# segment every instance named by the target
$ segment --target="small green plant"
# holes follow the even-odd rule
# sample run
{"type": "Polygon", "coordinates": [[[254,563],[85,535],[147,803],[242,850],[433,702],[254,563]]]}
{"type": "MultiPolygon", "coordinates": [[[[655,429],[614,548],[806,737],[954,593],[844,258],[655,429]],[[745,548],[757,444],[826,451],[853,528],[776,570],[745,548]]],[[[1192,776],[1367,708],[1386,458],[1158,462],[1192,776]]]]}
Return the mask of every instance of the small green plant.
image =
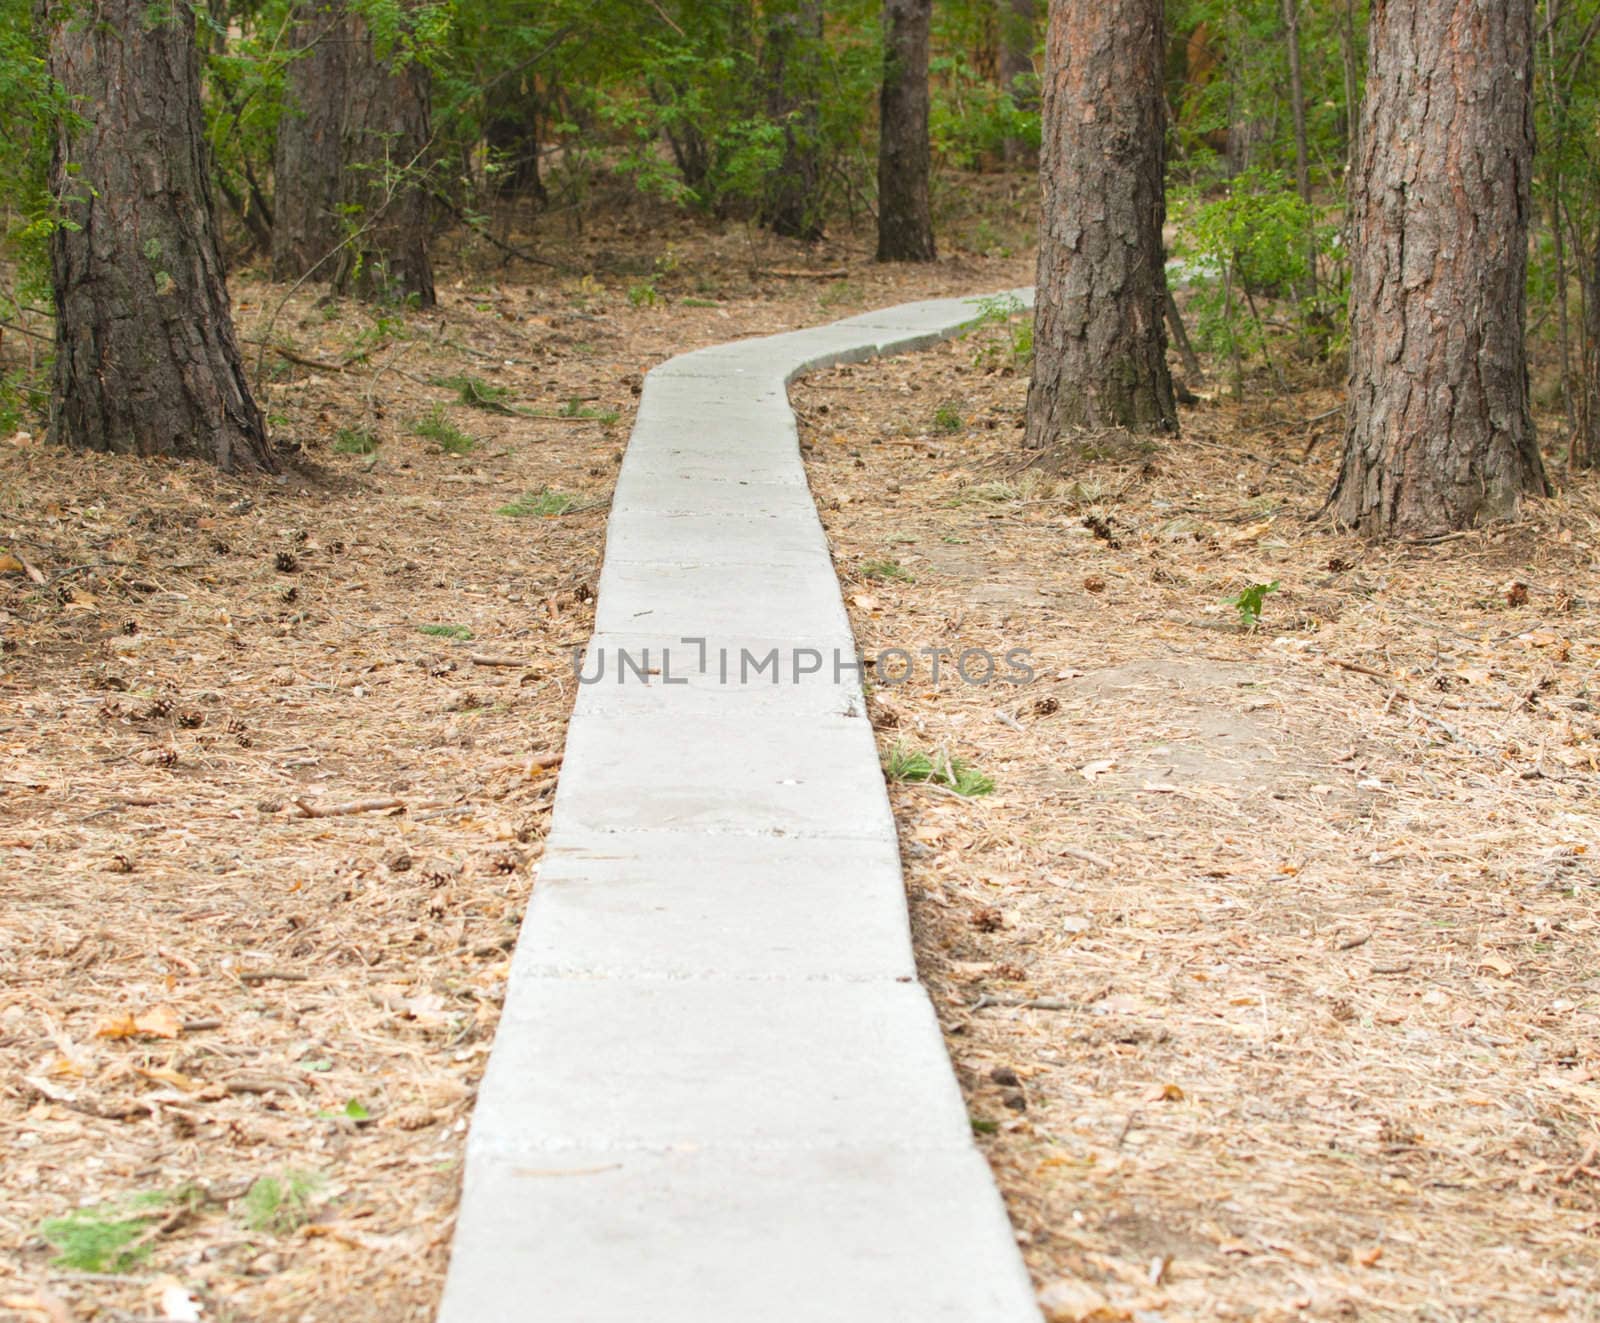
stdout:
{"type": "Polygon", "coordinates": [[[339,454],[368,455],[373,453],[378,449],[379,439],[372,429],[364,427],[356,428],[340,428],[336,434],[333,446],[334,452],[339,454]]]}
{"type": "Polygon", "coordinates": [[[828,285],[820,294],[818,299],[819,305],[824,308],[852,305],[861,302],[861,295],[856,286],[847,280],[840,280],[828,285]]]}
{"type": "Polygon", "coordinates": [[[960,433],[965,427],[964,419],[956,405],[950,402],[940,403],[933,414],[933,426],[936,431],[946,434],[960,433]]]}
{"type": "Polygon", "coordinates": [[[614,424],[620,416],[617,410],[592,408],[587,406],[579,399],[574,397],[564,401],[557,414],[560,418],[572,418],[593,419],[607,426],[614,424]]]}
{"type": "Polygon", "coordinates": [[[679,306],[687,308],[716,308],[721,305],[715,300],[703,298],[696,296],[690,296],[679,299],[679,306]]]}
{"type": "Polygon", "coordinates": [[[914,576],[894,559],[875,559],[863,560],[857,569],[862,578],[884,581],[889,580],[908,582],[914,582],[914,576]]]}
{"type": "Polygon", "coordinates": [[[536,492],[525,494],[515,502],[499,508],[498,513],[503,516],[515,518],[560,516],[572,510],[578,505],[578,498],[572,495],[545,487],[536,492]]]}
{"type": "Polygon", "coordinates": [[[512,395],[509,388],[496,386],[471,375],[459,374],[437,379],[436,384],[456,391],[459,402],[467,406],[501,414],[511,414],[515,412],[508,403],[512,395]]]}
{"type": "Polygon", "coordinates": [[[472,632],[468,627],[460,625],[436,624],[427,624],[417,626],[419,632],[429,636],[449,638],[461,641],[467,641],[474,637],[472,632]]]}
{"type": "Polygon", "coordinates": [[[944,786],[965,798],[991,794],[995,787],[992,780],[963,761],[947,754],[931,754],[911,749],[897,743],[886,754],[884,762],[885,775],[891,780],[910,783],[921,782],[944,786]]]}
{"type": "Polygon", "coordinates": [[[78,1271],[122,1273],[136,1270],[150,1255],[151,1247],[140,1240],[171,1205],[195,1198],[192,1189],[186,1186],[176,1191],[143,1192],[104,1204],[76,1209],[62,1217],[44,1221],[38,1234],[57,1251],[56,1264],[78,1271]]]}
{"type": "Polygon", "coordinates": [[[276,1235],[289,1234],[309,1222],[314,1197],[323,1184],[322,1178],[315,1173],[289,1169],[280,1176],[262,1176],[252,1183],[242,1200],[242,1211],[245,1224],[253,1231],[276,1235]]]}
{"type": "Polygon", "coordinates": [[[442,406],[435,406],[428,415],[413,422],[411,430],[413,435],[436,442],[446,453],[460,455],[469,454],[474,448],[477,440],[456,426],[446,417],[442,406]]]}
{"type": "Polygon", "coordinates": [[[1233,606],[1238,612],[1241,625],[1248,630],[1258,629],[1265,598],[1279,589],[1279,581],[1273,581],[1269,583],[1254,583],[1249,585],[1236,596],[1227,600],[1227,604],[1233,606]]]}
{"type": "Polygon", "coordinates": [[[633,308],[655,308],[661,298],[653,278],[629,286],[626,297],[633,308]]]}

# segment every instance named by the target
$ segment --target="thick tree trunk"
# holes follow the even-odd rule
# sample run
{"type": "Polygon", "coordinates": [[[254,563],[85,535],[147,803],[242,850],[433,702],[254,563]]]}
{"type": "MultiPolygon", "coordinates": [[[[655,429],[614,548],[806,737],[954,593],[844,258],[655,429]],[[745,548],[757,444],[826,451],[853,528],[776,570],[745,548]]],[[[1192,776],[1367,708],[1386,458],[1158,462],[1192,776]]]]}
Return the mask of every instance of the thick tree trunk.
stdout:
{"type": "Polygon", "coordinates": [[[277,280],[297,279],[313,273],[343,292],[393,299],[413,298],[425,307],[436,300],[427,244],[431,209],[425,179],[430,132],[428,72],[413,60],[399,64],[377,52],[364,21],[338,4],[326,8],[308,3],[301,7],[295,41],[309,52],[290,66],[287,110],[280,125],[275,166],[276,185],[273,268],[277,280]]]}
{"type": "Polygon", "coordinates": [[[792,0],[770,8],[767,38],[762,51],[762,74],[767,96],[768,117],[783,128],[785,152],[762,210],[762,221],[778,234],[811,242],[822,237],[821,191],[820,112],[815,76],[823,35],[824,14],[822,0],[792,0]]]}
{"type": "MultiPolygon", "coordinates": [[[[1000,82],[1019,109],[1030,110],[1037,104],[1034,61],[1036,0],[997,0],[1000,43],[1000,82]]],[[[1002,144],[1005,161],[1014,164],[1028,163],[1034,154],[1029,144],[1021,138],[1009,135],[1002,144]]]]}
{"type": "Polygon", "coordinates": [[[880,103],[880,133],[878,183],[878,261],[932,261],[936,257],[931,215],[930,193],[931,153],[929,139],[929,46],[932,0],[884,0],[884,64],[880,103]]]}
{"type": "Polygon", "coordinates": [[[1038,265],[1034,373],[1029,392],[1025,445],[1047,449],[1069,428],[1119,427],[1142,431],[1175,432],[1178,424],[1165,347],[1164,195],[1163,0],[1057,0],[1050,9],[1044,86],[1043,199],[1038,265]]]}
{"type": "Polygon", "coordinates": [[[40,4],[40,20],[49,38],[49,68],[73,102],[78,121],[58,124],[51,177],[64,222],[51,239],[52,274],[57,312],[52,434],[73,448],[206,459],[228,470],[275,469],[262,416],[249,391],[234,333],[212,199],[192,11],[180,5],[153,23],[145,0],[101,0],[91,17],[67,5],[40,4]]]}
{"type": "Polygon", "coordinates": [[[1533,132],[1531,89],[1533,0],[1504,0],[1494,6],[1463,0],[1373,0],[1365,100],[1360,131],[1362,158],[1352,187],[1351,366],[1349,419],[1344,461],[1332,501],[1339,522],[1374,537],[1436,533],[1515,513],[1522,496],[1548,490],[1529,409],[1525,345],[1525,286],[1533,132]]]}

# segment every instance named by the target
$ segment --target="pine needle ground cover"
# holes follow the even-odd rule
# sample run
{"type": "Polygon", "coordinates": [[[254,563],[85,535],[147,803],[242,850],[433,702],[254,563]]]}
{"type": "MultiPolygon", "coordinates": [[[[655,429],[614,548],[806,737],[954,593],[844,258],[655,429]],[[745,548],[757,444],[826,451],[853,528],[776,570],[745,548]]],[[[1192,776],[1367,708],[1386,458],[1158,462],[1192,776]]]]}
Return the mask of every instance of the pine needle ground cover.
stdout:
{"type": "Polygon", "coordinates": [[[795,387],[808,461],[859,640],[870,654],[901,647],[917,658],[910,681],[875,684],[868,702],[887,766],[955,758],[983,771],[993,792],[963,797],[929,776],[892,779],[920,972],[933,994],[979,1138],[995,1168],[1036,1281],[1061,1318],[1592,1317],[1598,1308],[1592,1264],[1600,1200],[1595,1118],[1600,1109],[1600,722],[1600,483],[1576,479],[1519,525],[1379,551],[1311,521],[1330,487],[1339,444],[1338,395],[1315,385],[1197,401],[1172,442],[1086,435],[1033,466],[1019,447],[1027,375],[1005,370],[999,326],[917,357],[836,369],[795,387]],[[1031,653],[1031,683],[967,685],[952,670],[964,648],[1000,657],[1015,646],[1031,653]],[[950,648],[938,685],[921,648],[950,648]],[[891,557],[904,577],[861,571],[891,557]]]}

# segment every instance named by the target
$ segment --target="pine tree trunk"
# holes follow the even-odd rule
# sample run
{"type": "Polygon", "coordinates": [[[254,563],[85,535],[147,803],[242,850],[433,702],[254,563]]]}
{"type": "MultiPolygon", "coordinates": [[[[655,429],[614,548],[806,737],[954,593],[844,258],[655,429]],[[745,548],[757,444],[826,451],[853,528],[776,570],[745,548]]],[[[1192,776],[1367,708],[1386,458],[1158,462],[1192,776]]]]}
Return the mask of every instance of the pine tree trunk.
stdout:
{"type": "Polygon", "coordinates": [[[398,64],[377,51],[364,20],[342,7],[302,6],[295,43],[308,51],[290,67],[287,109],[280,125],[277,145],[273,273],[278,280],[298,279],[310,274],[330,281],[338,291],[389,299],[413,298],[422,306],[433,306],[435,297],[428,243],[431,208],[424,177],[431,134],[428,75],[415,60],[398,64]]]}
{"type": "Polygon", "coordinates": [[[57,125],[51,179],[64,222],[51,239],[52,275],[57,313],[52,434],[75,449],[206,459],[229,471],[276,468],[263,419],[247,384],[232,323],[211,192],[192,11],[186,4],[165,10],[155,22],[146,0],[100,0],[91,18],[66,5],[40,4],[39,19],[49,38],[49,64],[81,120],[57,125]]]}
{"type": "MultiPolygon", "coordinates": [[[[1034,61],[1036,0],[997,0],[1000,38],[1000,78],[1002,86],[1011,96],[1014,104],[1021,110],[1033,109],[1037,103],[1037,94],[1033,85],[1035,72],[1034,61]]],[[[1034,154],[1028,143],[1019,137],[1007,136],[1003,143],[1003,158],[1010,164],[1026,164],[1034,154]]]]}
{"type": "Polygon", "coordinates": [[[1116,428],[1175,433],[1178,423],[1165,348],[1164,193],[1163,6],[1161,0],[1056,0],[1050,9],[1044,88],[1043,205],[1038,263],[1034,373],[1029,392],[1025,445],[1050,448],[1068,428],[1116,428]]]}
{"type": "Polygon", "coordinates": [[[762,209],[762,220],[777,234],[810,242],[822,238],[821,189],[820,116],[815,71],[822,44],[824,21],[822,0],[791,0],[787,4],[769,9],[769,26],[762,54],[762,73],[767,95],[768,118],[783,127],[785,151],[762,209]]]}
{"type": "Polygon", "coordinates": [[[1548,490],[1529,409],[1525,345],[1525,287],[1533,133],[1531,92],[1533,0],[1506,0],[1491,7],[1468,0],[1373,0],[1367,81],[1360,133],[1362,158],[1352,186],[1351,363],[1349,420],[1343,466],[1332,500],[1339,521],[1371,537],[1432,534],[1515,513],[1522,496],[1548,490]]]}
{"type": "Polygon", "coordinates": [[[1584,318],[1582,345],[1581,386],[1577,421],[1569,451],[1569,467],[1576,470],[1600,468],[1600,242],[1597,242],[1582,277],[1584,318]]]}
{"type": "Polygon", "coordinates": [[[932,0],[884,0],[884,64],[880,103],[879,181],[877,261],[931,261],[936,258],[929,191],[931,156],[929,137],[929,46],[932,0]]]}

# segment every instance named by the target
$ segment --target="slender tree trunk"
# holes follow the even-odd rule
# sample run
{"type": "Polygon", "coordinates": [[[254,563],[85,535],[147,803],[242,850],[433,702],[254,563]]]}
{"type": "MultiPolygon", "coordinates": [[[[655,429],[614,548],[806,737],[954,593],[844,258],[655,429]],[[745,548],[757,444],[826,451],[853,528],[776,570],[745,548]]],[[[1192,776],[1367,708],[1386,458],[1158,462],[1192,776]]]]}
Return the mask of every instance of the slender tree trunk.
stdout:
{"type": "Polygon", "coordinates": [[[930,205],[931,153],[929,139],[929,46],[932,0],[884,0],[884,64],[880,102],[879,199],[877,261],[932,261],[936,256],[930,205]]]}
{"type": "Polygon", "coordinates": [[[1587,270],[1580,271],[1584,328],[1583,342],[1582,383],[1577,423],[1569,450],[1569,466],[1574,469],[1600,469],[1600,238],[1587,256],[1587,270]]]}
{"type": "Polygon", "coordinates": [[[1313,204],[1310,178],[1305,95],[1301,56],[1299,18],[1299,0],[1281,0],[1289,68],[1297,191],[1307,213],[1308,223],[1306,238],[1306,276],[1300,293],[1308,312],[1312,311],[1317,289],[1316,248],[1315,236],[1310,220],[1313,204]]]}
{"type": "Polygon", "coordinates": [[[386,298],[414,298],[424,307],[435,301],[428,241],[431,207],[424,177],[431,134],[428,74],[415,60],[399,63],[377,52],[364,20],[339,4],[324,8],[308,2],[302,6],[295,38],[308,53],[290,67],[287,111],[280,125],[275,170],[277,188],[273,252],[274,278],[297,279],[313,272],[341,291],[386,298]]]}
{"type": "Polygon", "coordinates": [[[783,128],[785,151],[762,210],[762,220],[778,234],[811,242],[822,238],[820,127],[820,110],[815,71],[823,40],[824,16],[822,0],[790,0],[787,4],[770,8],[767,38],[762,51],[762,75],[766,91],[768,117],[783,128]]]}
{"type": "Polygon", "coordinates": [[[210,185],[193,15],[187,4],[166,8],[157,18],[144,0],[100,0],[92,16],[45,0],[38,13],[49,40],[49,71],[62,85],[81,119],[57,125],[51,180],[64,222],[51,237],[51,263],[57,314],[52,434],[79,449],[206,459],[228,470],[275,469],[262,416],[248,388],[232,323],[210,185]]]}
{"type": "Polygon", "coordinates": [[[1361,130],[1362,158],[1352,190],[1351,369],[1347,447],[1332,503],[1339,521],[1373,537],[1432,534],[1514,514],[1523,495],[1548,491],[1529,407],[1525,344],[1525,289],[1532,153],[1533,0],[1502,0],[1493,7],[1462,0],[1374,0],[1361,130]]]}
{"type": "MultiPolygon", "coordinates": [[[[1038,98],[1034,79],[1035,73],[1034,61],[1036,0],[997,0],[1000,38],[1000,82],[1020,110],[1036,108],[1038,98]]],[[[1003,158],[1010,164],[1028,164],[1035,155],[1029,144],[1020,137],[1008,136],[1003,141],[1003,158]]]]}
{"type": "Polygon", "coordinates": [[[1025,444],[1031,448],[1050,448],[1067,428],[1118,427],[1172,433],[1178,428],[1172,383],[1165,355],[1164,187],[1163,0],[1055,0],[1050,9],[1044,86],[1043,199],[1038,263],[1034,374],[1029,391],[1025,444]]]}

